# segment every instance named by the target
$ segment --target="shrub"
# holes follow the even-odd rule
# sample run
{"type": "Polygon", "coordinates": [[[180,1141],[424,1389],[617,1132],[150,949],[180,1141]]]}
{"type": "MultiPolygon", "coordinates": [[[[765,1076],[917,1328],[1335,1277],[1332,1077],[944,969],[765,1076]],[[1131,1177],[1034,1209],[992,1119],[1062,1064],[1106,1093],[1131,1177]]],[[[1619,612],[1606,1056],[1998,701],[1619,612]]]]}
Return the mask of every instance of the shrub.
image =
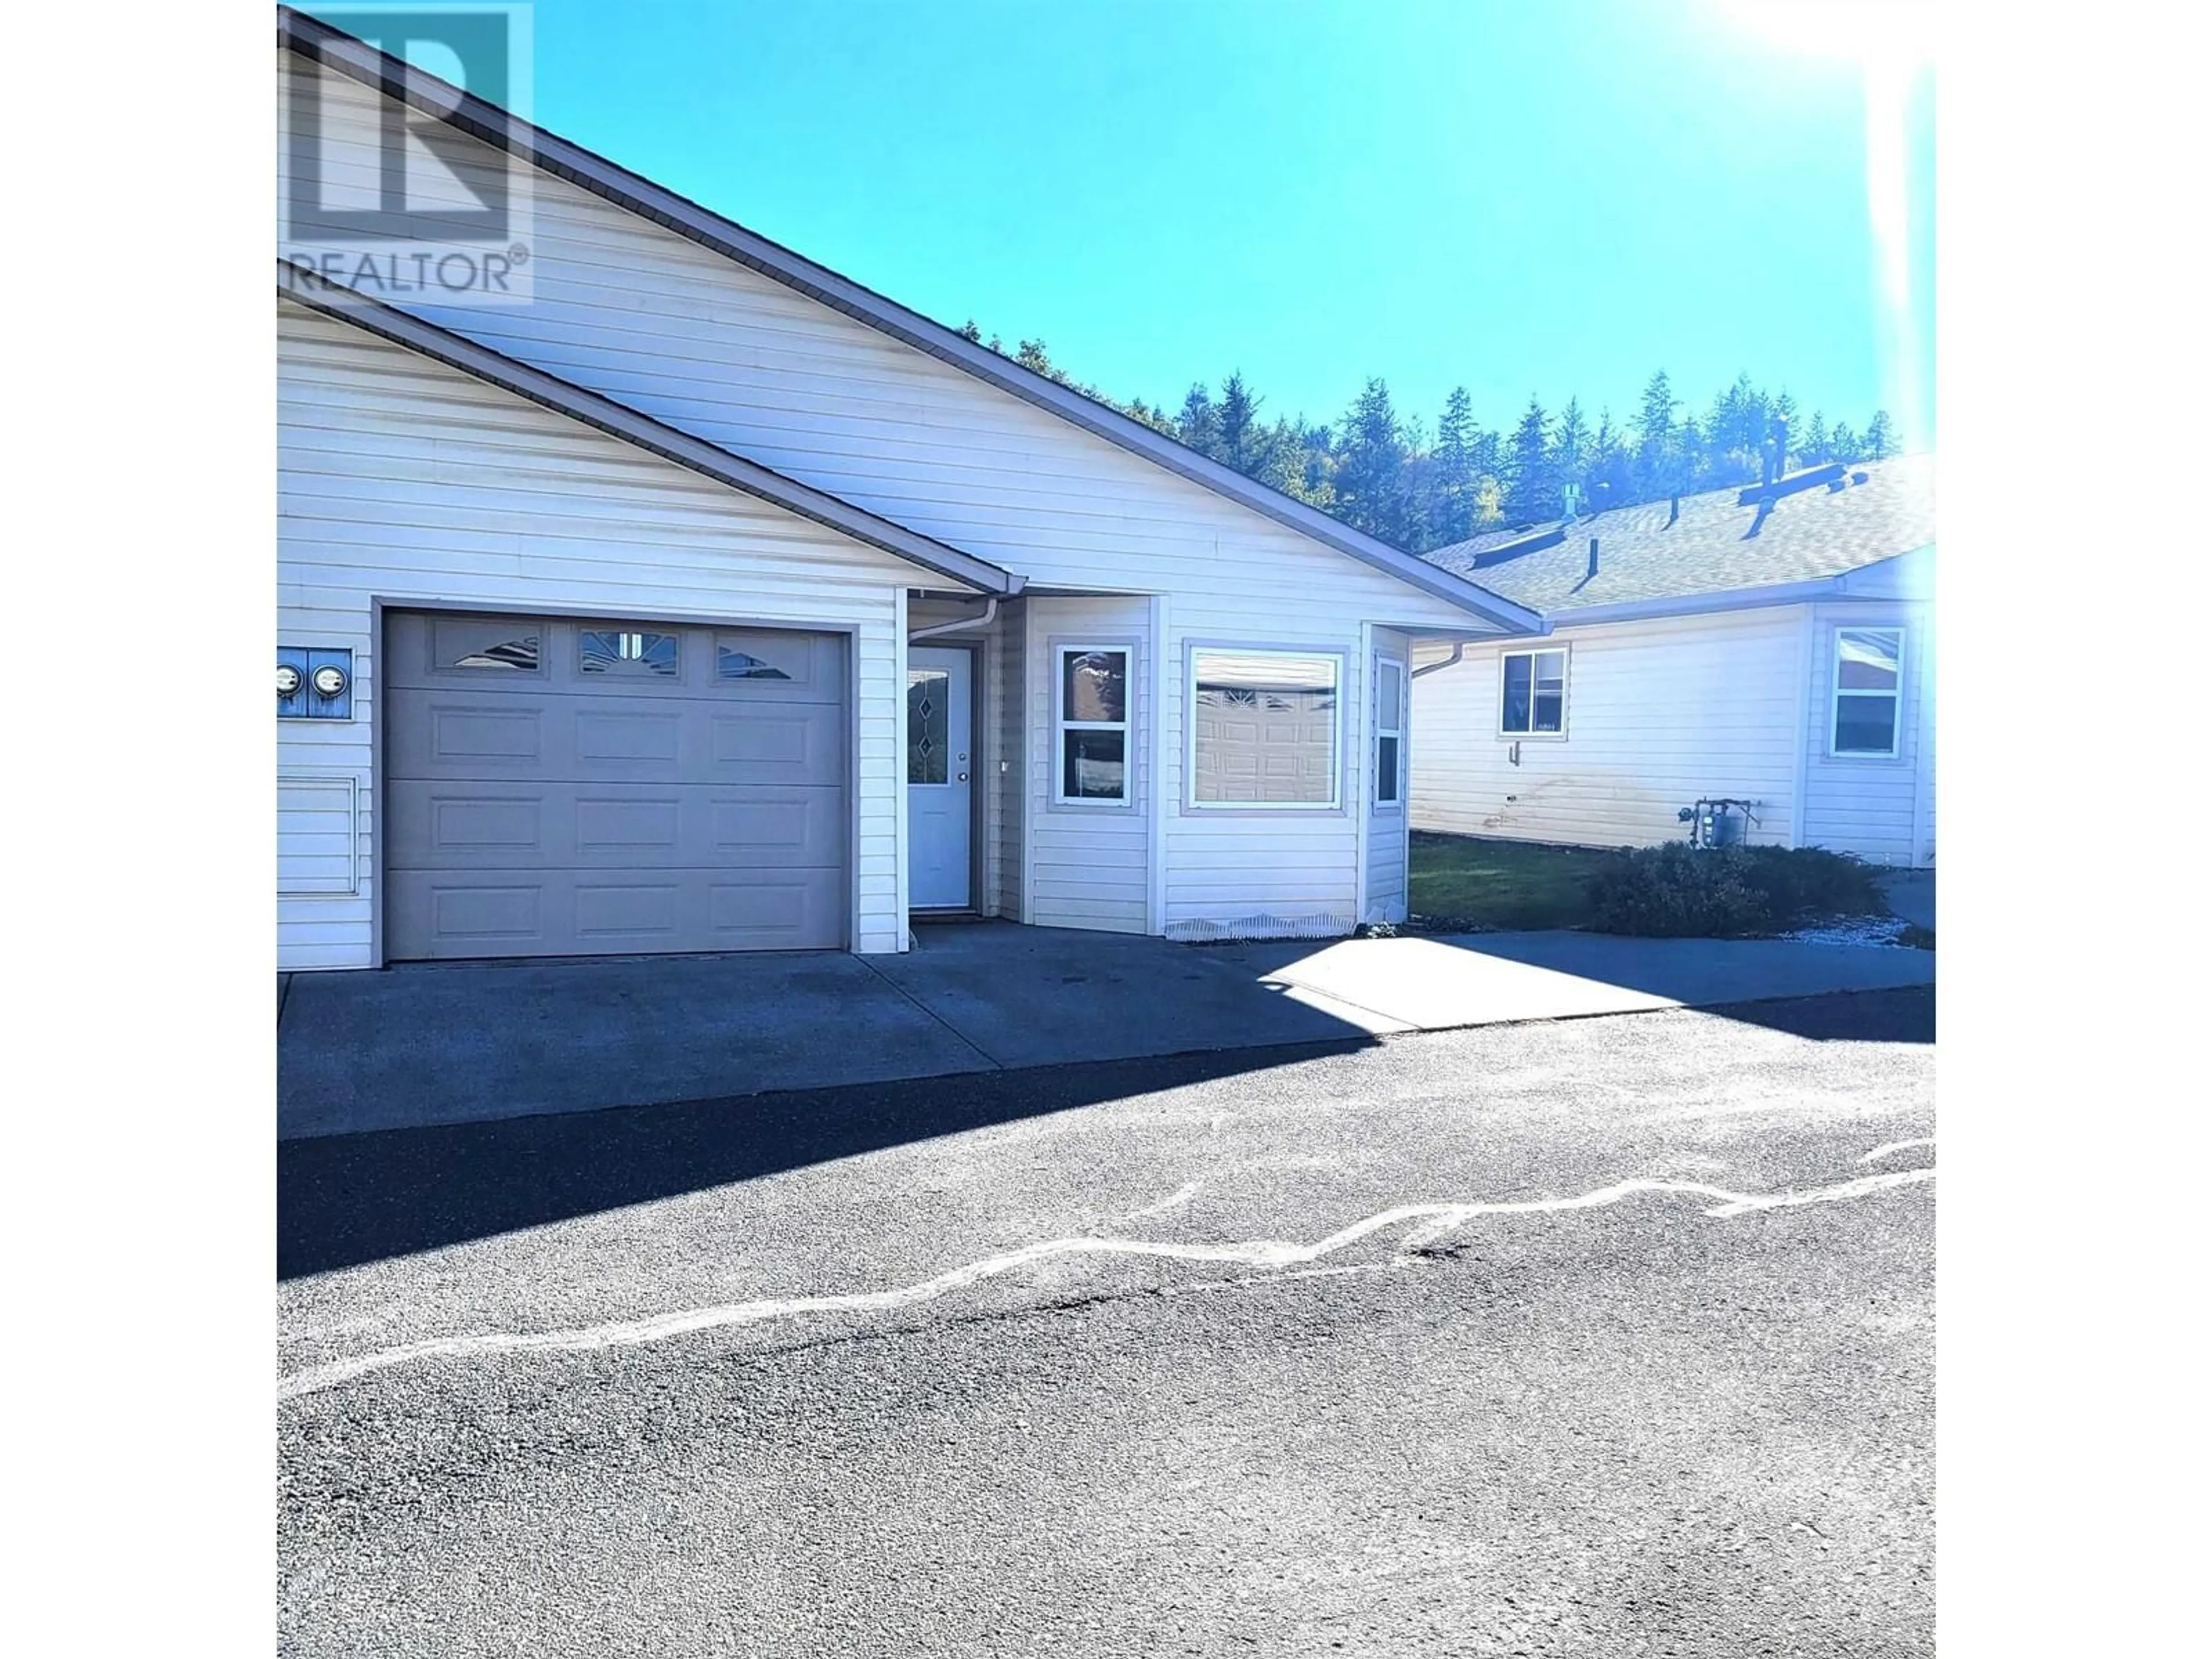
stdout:
{"type": "Polygon", "coordinates": [[[1856,859],[1820,849],[1737,847],[1704,848],[1674,842],[1626,851],[1591,877],[1588,890],[1595,931],[1656,937],[1727,937],[1774,933],[1826,915],[1882,914],[1887,908],[1873,870],[1856,859]]]}

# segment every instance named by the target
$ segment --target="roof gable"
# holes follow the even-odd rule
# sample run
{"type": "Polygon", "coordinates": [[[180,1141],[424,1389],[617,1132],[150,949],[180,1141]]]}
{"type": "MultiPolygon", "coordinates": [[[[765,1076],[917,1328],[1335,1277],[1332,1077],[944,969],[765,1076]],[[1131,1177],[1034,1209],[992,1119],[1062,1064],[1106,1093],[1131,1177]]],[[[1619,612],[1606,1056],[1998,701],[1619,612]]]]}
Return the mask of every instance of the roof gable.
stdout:
{"type": "Polygon", "coordinates": [[[427,356],[756,497],[772,503],[980,592],[1011,597],[1023,588],[1021,578],[988,562],[975,557],[701,440],[351,289],[335,285],[278,257],[278,295],[427,356]]]}
{"type": "Polygon", "coordinates": [[[570,183],[1230,501],[1509,632],[1541,632],[1540,617],[1459,574],[1405,553],[1194,451],[1105,405],[1035,372],[588,150],[526,123],[312,17],[278,7],[279,44],[570,183]]]}

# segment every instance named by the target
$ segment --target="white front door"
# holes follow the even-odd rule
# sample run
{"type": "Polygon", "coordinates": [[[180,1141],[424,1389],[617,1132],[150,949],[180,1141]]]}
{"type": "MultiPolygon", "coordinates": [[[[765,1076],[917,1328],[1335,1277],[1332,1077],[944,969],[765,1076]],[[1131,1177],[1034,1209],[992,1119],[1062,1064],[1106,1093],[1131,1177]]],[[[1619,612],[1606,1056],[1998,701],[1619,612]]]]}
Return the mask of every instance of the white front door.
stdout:
{"type": "Polygon", "coordinates": [[[973,736],[971,717],[972,653],[965,649],[915,647],[908,651],[907,769],[910,907],[962,908],[971,906],[970,866],[973,736]]]}

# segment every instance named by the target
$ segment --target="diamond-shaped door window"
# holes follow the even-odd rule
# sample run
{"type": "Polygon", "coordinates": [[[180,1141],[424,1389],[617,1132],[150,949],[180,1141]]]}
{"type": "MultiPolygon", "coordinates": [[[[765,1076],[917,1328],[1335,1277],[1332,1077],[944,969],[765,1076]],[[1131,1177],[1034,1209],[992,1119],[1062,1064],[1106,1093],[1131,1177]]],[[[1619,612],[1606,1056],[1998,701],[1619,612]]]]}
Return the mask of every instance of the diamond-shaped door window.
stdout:
{"type": "Polygon", "coordinates": [[[949,675],[943,670],[910,668],[908,676],[908,781],[911,784],[944,784],[949,781],[948,762],[949,734],[947,712],[949,675]]]}

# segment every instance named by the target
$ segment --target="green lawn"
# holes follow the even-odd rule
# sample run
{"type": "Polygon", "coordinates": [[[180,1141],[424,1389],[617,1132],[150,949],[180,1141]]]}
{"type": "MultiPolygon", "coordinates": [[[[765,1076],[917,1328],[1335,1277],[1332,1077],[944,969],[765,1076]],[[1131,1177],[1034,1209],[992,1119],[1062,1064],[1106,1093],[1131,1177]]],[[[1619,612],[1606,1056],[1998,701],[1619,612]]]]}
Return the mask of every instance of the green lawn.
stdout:
{"type": "Polygon", "coordinates": [[[1587,925],[1590,919],[1583,886],[1589,875],[1616,855],[1610,852],[1415,831],[1410,837],[1410,909],[1415,916],[1468,927],[1507,929],[1571,928],[1587,925]]]}

